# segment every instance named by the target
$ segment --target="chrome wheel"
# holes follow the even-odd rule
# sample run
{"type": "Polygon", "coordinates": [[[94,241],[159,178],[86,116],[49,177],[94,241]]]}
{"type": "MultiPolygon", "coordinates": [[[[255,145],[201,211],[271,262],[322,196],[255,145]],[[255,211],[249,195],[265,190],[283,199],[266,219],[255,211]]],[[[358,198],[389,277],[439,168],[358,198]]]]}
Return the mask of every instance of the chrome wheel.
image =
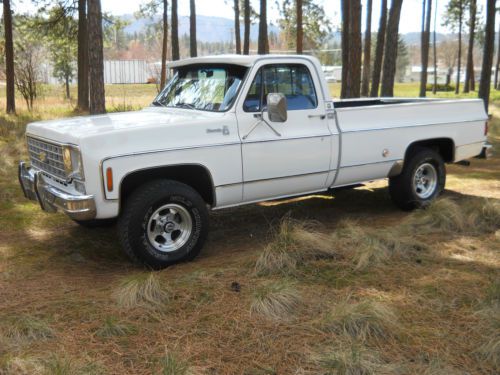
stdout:
{"type": "Polygon", "coordinates": [[[422,199],[426,199],[430,197],[435,192],[438,182],[438,175],[436,169],[431,163],[425,163],[420,165],[415,172],[413,180],[413,188],[417,196],[422,199]]]}
{"type": "Polygon", "coordinates": [[[148,222],[147,230],[147,234],[150,244],[157,250],[164,252],[171,252],[179,249],[186,244],[192,233],[193,223],[191,216],[186,208],[177,204],[169,203],[158,208],[151,216],[148,222]]]}

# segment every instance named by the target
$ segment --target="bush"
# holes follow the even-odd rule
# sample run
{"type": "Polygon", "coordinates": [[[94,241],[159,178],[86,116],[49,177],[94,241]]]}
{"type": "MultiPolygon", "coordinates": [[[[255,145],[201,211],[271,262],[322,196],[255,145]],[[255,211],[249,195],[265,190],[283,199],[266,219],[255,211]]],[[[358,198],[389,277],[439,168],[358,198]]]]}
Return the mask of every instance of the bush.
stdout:
{"type": "MultiPolygon", "coordinates": [[[[454,91],[456,87],[450,84],[446,85],[447,84],[437,84],[436,87],[436,91],[447,92],[454,91]]],[[[426,89],[426,91],[433,91],[434,84],[427,84],[426,89]]]]}

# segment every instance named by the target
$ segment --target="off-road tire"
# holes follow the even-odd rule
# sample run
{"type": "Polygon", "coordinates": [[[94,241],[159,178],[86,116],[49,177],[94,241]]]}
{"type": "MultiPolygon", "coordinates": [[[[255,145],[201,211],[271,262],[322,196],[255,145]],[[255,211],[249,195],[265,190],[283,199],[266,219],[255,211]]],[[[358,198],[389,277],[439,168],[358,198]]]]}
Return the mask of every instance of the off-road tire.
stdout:
{"type": "Polygon", "coordinates": [[[109,219],[103,219],[81,220],[77,220],[73,219],[73,221],[83,227],[91,229],[96,228],[102,228],[111,227],[115,225],[116,225],[117,219],[115,218],[111,218],[109,219]]]}
{"type": "Polygon", "coordinates": [[[446,168],[443,159],[439,153],[429,148],[420,147],[412,150],[405,161],[401,175],[389,178],[389,192],[394,203],[403,210],[407,211],[419,208],[423,208],[427,206],[441,194],[444,189],[446,180],[446,168]],[[436,185],[431,194],[427,197],[423,198],[418,195],[414,185],[414,180],[417,170],[425,164],[429,164],[434,167],[437,175],[436,185]]]}
{"type": "Polygon", "coordinates": [[[153,269],[161,269],[173,264],[194,259],[200,252],[207,237],[209,224],[208,213],[206,203],[196,191],[186,184],[170,180],[154,180],[136,189],[124,203],[117,225],[118,236],[123,249],[127,256],[132,260],[153,269]],[[192,221],[192,231],[186,243],[177,250],[169,252],[163,252],[156,249],[148,239],[147,230],[148,222],[155,210],[162,206],[170,203],[181,205],[188,211],[192,221]]]}

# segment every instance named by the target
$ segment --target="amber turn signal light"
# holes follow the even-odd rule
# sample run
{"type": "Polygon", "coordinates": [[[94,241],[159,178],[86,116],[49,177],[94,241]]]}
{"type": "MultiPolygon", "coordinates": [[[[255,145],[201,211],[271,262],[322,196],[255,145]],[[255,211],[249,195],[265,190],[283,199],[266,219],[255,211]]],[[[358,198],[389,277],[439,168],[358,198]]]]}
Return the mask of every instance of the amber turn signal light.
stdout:
{"type": "Polygon", "coordinates": [[[113,175],[112,168],[108,167],[106,170],[106,174],[107,190],[110,192],[114,191],[113,190],[113,175]]]}

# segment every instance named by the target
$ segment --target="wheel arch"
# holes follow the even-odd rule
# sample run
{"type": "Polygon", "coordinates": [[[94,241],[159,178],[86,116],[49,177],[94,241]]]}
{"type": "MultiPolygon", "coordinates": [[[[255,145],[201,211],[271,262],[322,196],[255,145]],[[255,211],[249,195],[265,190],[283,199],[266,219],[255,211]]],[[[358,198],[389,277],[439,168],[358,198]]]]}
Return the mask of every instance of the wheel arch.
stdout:
{"type": "Polygon", "coordinates": [[[455,155],[455,143],[453,139],[445,137],[441,137],[439,138],[433,138],[415,141],[409,144],[406,149],[404,157],[404,164],[408,161],[414,151],[419,148],[429,148],[434,150],[440,154],[443,159],[445,163],[450,163],[454,161],[455,155]]]}
{"type": "Polygon", "coordinates": [[[191,187],[199,193],[202,198],[209,206],[216,206],[216,200],[215,189],[212,176],[207,167],[200,164],[190,163],[188,164],[182,164],[165,166],[151,167],[135,170],[128,173],[121,179],[119,187],[119,193],[120,209],[127,198],[135,189],[147,182],[158,179],[168,179],[183,183],[191,187]]]}

